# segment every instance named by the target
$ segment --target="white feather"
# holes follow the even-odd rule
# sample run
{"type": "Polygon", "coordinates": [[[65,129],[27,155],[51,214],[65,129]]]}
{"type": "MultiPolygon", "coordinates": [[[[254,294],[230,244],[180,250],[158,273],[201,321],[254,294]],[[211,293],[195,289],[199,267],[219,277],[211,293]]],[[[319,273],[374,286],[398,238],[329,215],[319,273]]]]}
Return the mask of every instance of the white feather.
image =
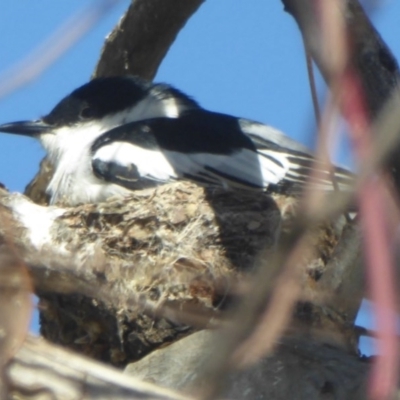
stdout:
{"type": "Polygon", "coordinates": [[[93,158],[107,163],[112,162],[117,163],[119,166],[128,168],[131,164],[135,165],[141,177],[147,178],[160,181],[167,181],[178,177],[177,176],[172,166],[165,156],[161,151],[145,149],[127,142],[117,142],[117,141],[101,147],[94,155],[93,158]]]}

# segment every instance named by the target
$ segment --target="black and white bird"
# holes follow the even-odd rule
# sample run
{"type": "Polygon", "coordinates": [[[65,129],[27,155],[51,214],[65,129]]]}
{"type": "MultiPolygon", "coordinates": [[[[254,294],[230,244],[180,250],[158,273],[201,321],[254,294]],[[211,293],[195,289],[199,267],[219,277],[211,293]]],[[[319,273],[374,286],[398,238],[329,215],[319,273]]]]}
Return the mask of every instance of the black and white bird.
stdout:
{"type": "MultiPolygon", "coordinates": [[[[123,196],[152,182],[167,182],[180,179],[188,179],[203,185],[212,185],[294,193],[299,192],[315,168],[320,171],[311,183],[325,190],[335,190],[331,175],[322,164],[315,161],[311,153],[302,145],[290,139],[274,128],[248,120],[205,110],[195,101],[175,88],[165,84],[153,84],[134,77],[110,77],[95,79],[77,89],[58,103],[48,115],[36,121],[24,121],[0,125],[1,132],[31,136],[39,139],[55,168],[54,174],[47,188],[52,204],[62,201],[71,205],[102,201],[112,196],[123,196]]],[[[351,173],[337,166],[334,171],[336,185],[341,190],[350,189],[353,181],[351,173]]]]}

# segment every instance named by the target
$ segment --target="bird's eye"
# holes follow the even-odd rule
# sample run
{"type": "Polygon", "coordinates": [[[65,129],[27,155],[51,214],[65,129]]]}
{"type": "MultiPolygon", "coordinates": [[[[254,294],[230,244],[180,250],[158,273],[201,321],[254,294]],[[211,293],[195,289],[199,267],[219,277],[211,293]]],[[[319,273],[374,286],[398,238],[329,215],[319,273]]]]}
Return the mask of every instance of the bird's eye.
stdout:
{"type": "Polygon", "coordinates": [[[94,117],[94,109],[88,106],[86,106],[81,110],[80,115],[82,118],[87,119],[94,117]]]}

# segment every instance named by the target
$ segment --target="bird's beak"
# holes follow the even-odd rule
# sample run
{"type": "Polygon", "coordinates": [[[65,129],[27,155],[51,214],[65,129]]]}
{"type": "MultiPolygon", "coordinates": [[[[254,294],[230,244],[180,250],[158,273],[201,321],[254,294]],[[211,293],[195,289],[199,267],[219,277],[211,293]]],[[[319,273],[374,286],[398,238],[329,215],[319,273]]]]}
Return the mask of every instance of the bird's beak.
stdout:
{"type": "Polygon", "coordinates": [[[47,133],[51,131],[51,126],[42,120],[37,120],[35,121],[21,121],[0,125],[0,132],[22,135],[26,136],[35,137],[40,135],[44,133],[47,133]]]}

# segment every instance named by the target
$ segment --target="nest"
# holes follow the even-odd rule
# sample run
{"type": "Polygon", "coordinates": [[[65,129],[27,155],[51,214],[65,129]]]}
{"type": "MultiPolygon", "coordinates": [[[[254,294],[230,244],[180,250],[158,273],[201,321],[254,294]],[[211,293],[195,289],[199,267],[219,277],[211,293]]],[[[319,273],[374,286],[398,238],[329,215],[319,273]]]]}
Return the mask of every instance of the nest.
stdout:
{"type": "MultiPolygon", "coordinates": [[[[122,365],[142,357],[154,349],[194,330],[207,325],[209,321],[222,313],[240,293],[246,278],[260,262],[268,262],[266,256],[276,243],[283,226],[285,230],[293,209],[293,198],[273,198],[264,193],[230,191],[219,189],[205,189],[187,182],[179,182],[137,192],[128,199],[111,201],[95,205],[84,205],[69,209],[60,219],[60,224],[54,232],[56,244],[85,254],[85,261],[90,260],[94,292],[92,297],[80,294],[60,294],[38,289],[41,300],[41,330],[45,337],[115,365],[122,365]],[[113,301],[107,301],[108,292],[96,293],[96,284],[113,289],[113,301]]],[[[338,232],[326,226],[314,236],[317,243],[312,259],[298,260],[304,270],[303,283],[317,279],[337,240],[338,232]]],[[[88,268],[86,263],[82,262],[83,268],[88,268]]]]}

